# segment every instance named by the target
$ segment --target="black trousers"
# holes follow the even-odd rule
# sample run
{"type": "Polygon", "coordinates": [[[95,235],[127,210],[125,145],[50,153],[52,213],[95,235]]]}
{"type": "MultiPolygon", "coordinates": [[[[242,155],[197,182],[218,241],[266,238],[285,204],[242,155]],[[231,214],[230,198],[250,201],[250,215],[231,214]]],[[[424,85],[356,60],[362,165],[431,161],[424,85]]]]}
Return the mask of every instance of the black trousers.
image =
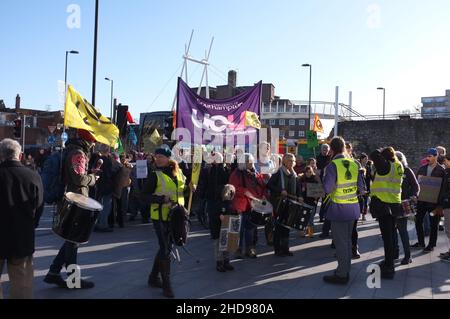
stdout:
{"type": "Polygon", "coordinates": [[[280,224],[276,222],[273,240],[274,248],[275,253],[285,253],[289,251],[289,235],[290,231],[289,229],[284,227],[280,224]]]}
{"type": "Polygon", "coordinates": [[[396,229],[395,227],[396,217],[390,215],[384,215],[378,218],[379,224],[380,229],[384,245],[385,259],[384,265],[384,269],[381,269],[389,272],[394,271],[394,255],[395,249],[394,236],[396,236],[396,229]]]}
{"type": "MultiPolygon", "coordinates": [[[[418,203],[417,211],[415,223],[418,240],[420,245],[425,245],[423,223],[427,212],[431,212],[433,209],[424,205],[423,203],[418,203]]],[[[436,215],[434,216],[430,216],[430,238],[428,246],[435,247],[437,242],[439,224],[441,217],[436,215]]]]}

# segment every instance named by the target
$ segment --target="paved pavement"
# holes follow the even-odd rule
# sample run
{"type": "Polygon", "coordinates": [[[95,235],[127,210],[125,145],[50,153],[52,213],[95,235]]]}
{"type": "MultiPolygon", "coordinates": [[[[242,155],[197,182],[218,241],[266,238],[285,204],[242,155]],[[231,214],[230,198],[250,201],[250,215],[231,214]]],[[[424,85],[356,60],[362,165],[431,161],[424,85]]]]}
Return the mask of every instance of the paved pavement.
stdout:
{"type": "MultiPolygon", "coordinates": [[[[371,263],[380,262],[383,258],[382,242],[377,223],[371,220],[359,225],[359,242],[362,258],[352,262],[351,280],[348,286],[335,286],[324,284],[321,278],[335,269],[337,265],[334,255],[334,250],[330,248],[331,240],[317,238],[322,224],[316,225],[316,235],[314,239],[300,238],[298,232],[291,232],[291,245],[294,257],[275,257],[272,248],[265,245],[263,230],[259,230],[258,258],[254,260],[246,259],[231,262],[237,270],[221,274],[216,271],[213,256],[213,244],[207,231],[195,220],[187,248],[194,257],[181,250],[181,262],[173,265],[172,281],[176,297],[184,299],[222,298],[237,299],[295,299],[299,298],[352,299],[393,299],[402,298],[433,299],[450,298],[450,265],[439,261],[438,254],[449,249],[445,233],[440,231],[437,249],[430,254],[424,254],[420,251],[413,251],[413,263],[406,266],[398,265],[395,280],[381,280],[381,289],[369,289],[366,283],[368,275],[367,268],[371,263]]],[[[82,277],[95,281],[96,287],[90,290],[65,290],[44,284],[43,279],[53,258],[64,241],[51,232],[51,214],[47,209],[38,232],[36,240],[34,294],[36,299],[154,299],[163,298],[161,290],[148,288],[147,279],[157,247],[157,241],[151,224],[143,226],[137,222],[128,223],[124,229],[117,229],[112,233],[94,233],[89,244],[79,248],[79,263],[82,267],[82,277]]],[[[412,224],[409,227],[411,243],[415,242],[415,231],[412,224]]],[[[3,274],[4,289],[8,288],[8,276],[3,274]]]]}

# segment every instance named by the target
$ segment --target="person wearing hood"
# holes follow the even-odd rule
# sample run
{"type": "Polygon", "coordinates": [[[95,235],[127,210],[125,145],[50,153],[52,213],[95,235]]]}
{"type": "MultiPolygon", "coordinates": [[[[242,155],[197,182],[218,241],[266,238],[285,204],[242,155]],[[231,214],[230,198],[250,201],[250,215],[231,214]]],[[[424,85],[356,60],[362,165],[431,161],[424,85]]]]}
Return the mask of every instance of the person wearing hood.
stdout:
{"type": "MultiPolygon", "coordinates": [[[[94,171],[89,175],[88,166],[90,153],[95,144],[96,140],[89,132],[82,130],[78,130],[79,139],[71,139],[66,144],[66,155],[63,164],[63,179],[66,186],[66,192],[70,192],[83,195],[89,197],[89,188],[95,185],[98,178],[94,171]]],[[[66,241],[61,248],[53,261],[49,271],[43,281],[49,284],[54,284],[62,288],[68,288],[67,283],[60,274],[63,266],[68,267],[71,265],[77,265],[78,244],[66,241]]],[[[81,289],[89,289],[94,287],[94,283],[86,280],[81,279],[81,289]]]]}

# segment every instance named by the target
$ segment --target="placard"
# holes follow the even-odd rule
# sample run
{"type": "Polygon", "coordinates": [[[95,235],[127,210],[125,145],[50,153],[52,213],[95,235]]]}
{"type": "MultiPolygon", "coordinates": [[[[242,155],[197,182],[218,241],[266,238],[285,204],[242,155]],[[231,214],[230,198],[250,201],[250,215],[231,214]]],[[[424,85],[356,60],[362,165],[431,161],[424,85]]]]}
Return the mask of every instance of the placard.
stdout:
{"type": "Polygon", "coordinates": [[[144,179],[148,177],[148,173],[147,160],[140,160],[136,161],[136,177],[139,179],[144,179]]]}
{"type": "Polygon", "coordinates": [[[231,253],[235,253],[239,247],[240,232],[241,224],[241,220],[239,216],[233,216],[225,215],[222,223],[222,227],[220,231],[219,246],[219,251],[227,251],[231,253]]]}
{"type": "Polygon", "coordinates": [[[419,175],[418,180],[420,187],[420,192],[418,200],[424,202],[435,204],[439,203],[438,202],[440,190],[442,183],[442,177],[431,177],[419,175]]]}

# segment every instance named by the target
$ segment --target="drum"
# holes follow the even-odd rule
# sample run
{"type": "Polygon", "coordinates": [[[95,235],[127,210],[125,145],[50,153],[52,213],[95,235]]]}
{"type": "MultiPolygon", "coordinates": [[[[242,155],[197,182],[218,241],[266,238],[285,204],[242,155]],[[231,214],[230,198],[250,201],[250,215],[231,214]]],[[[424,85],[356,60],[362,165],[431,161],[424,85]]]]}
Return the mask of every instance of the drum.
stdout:
{"type": "Polygon", "coordinates": [[[60,210],[53,220],[53,232],[67,241],[78,244],[87,244],[98,217],[99,212],[103,210],[103,206],[95,200],[80,194],[70,193],[66,193],[60,210]]]}
{"type": "Polygon", "coordinates": [[[408,200],[403,200],[401,204],[401,211],[402,215],[399,217],[407,217],[416,215],[416,207],[415,202],[410,199],[406,199],[408,200]]]}
{"type": "Polygon", "coordinates": [[[250,212],[251,216],[250,219],[252,223],[258,226],[265,226],[268,221],[272,215],[273,213],[273,207],[270,202],[269,202],[265,200],[257,200],[255,199],[251,201],[252,211],[250,212]]]}
{"type": "Polygon", "coordinates": [[[285,201],[283,208],[285,210],[281,213],[281,217],[280,222],[284,227],[291,229],[301,230],[305,230],[308,225],[309,220],[314,207],[308,205],[303,203],[303,204],[293,200],[288,200],[285,201]]]}

